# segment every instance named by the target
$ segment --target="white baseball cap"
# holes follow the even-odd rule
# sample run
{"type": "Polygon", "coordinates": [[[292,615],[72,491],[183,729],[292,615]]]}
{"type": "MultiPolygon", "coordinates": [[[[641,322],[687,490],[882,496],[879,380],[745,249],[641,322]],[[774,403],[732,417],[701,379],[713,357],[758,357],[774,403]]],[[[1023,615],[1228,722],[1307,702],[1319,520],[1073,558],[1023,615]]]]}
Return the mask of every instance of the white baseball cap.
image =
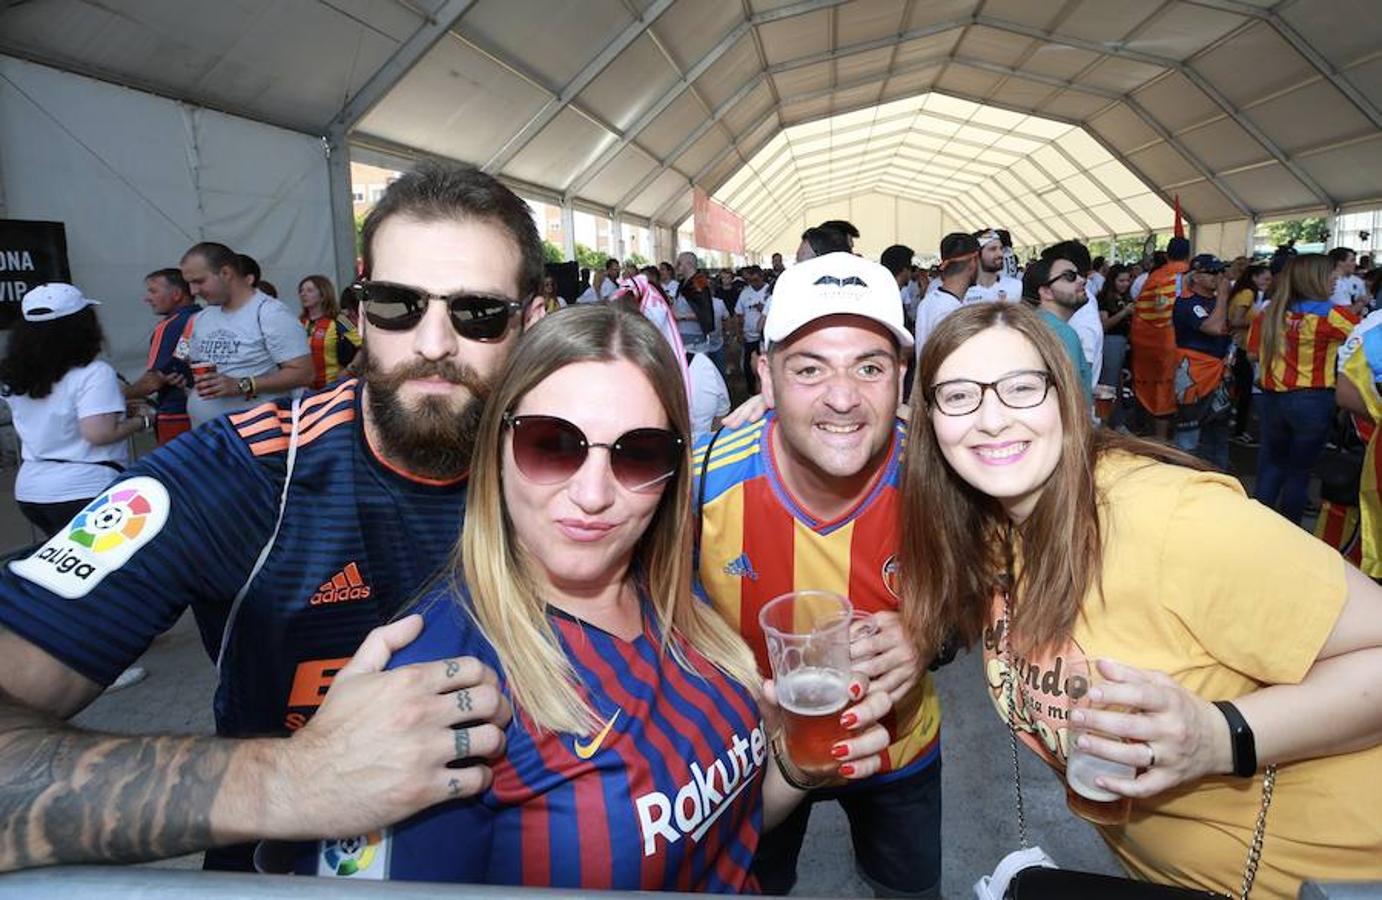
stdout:
{"type": "Polygon", "coordinates": [[[100,301],[85,297],[77,287],[64,283],[46,283],[27,292],[22,299],[22,314],[24,319],[31,322],[50,321],[76,313],[89,306],[100,305],[100,301]]]}
{"type": "Polygon", "coordinates": [[[873,320],[887,327],[898,340],[902,349],[911,348],[915,342],[905,326],[902,305],[895,277],[880,264],[846,252],[835,252],[800,262],[786,269],[777,280],[763,334],[767,343],[779,343],[804,326],[820,318],[835,315],[855,315],[873,320]]]}

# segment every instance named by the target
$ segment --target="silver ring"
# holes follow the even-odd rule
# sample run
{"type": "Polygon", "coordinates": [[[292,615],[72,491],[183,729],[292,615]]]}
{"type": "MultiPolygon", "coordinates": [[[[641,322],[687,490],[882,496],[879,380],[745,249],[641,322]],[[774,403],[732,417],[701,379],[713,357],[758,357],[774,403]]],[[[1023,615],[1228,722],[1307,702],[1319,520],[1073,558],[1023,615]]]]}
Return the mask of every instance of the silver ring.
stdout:
{"type": "Polygon", "coordinates": [[[1149,754],[1149,760],[1145,768],[1149,769],[1155,767],[1155,752],[1151,744],[1147,742],[1146,746],[1149,754]]]}

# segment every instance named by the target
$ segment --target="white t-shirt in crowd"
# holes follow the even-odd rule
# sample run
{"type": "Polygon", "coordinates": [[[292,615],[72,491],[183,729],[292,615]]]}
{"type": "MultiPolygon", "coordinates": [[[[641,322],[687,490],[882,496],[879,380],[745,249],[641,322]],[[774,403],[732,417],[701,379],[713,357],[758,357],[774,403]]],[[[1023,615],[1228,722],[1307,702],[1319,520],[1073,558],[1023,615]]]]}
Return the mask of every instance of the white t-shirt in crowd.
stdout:
{"type": "Polygon", "coordinates": [[[676,296],[680,285],[676,279],[671,280],[662,284],[662,288],[665,295],[670,298],[676,296]]]}
{"type": "Polygon", "coordinates": [[[1103,351],[1104,330],[1098,311],[1097,301],[1088,297],[1085,303],[1068,319],[1068,325],[1075,331],[1080,340],[1085,358],[1089,362],[1091,375],[1096,379],[1101,370],[1103,351]]]}
{"type": "Polygon", "coordinates": [[[1130,296],[1135,300],[1139,295],[1149,276],[1150,272],[1143,272],[1133,281],[1130,287],[1130,296]]]}
{"type": "Polygon", "coordinates": [[[1355,274],[1338,278],[1331,298],[1332,304],[1345,306],[1354,304],[1361,299],[1366,298],[1368,294],[1365,281],[1355,274]]]}
{"type": "Polygon", "coordinates": [[[618,284],[616,279],[611,279],[607,275],[600,287],[599,296],[601,300],[608,299],[618,288],[618,284]]]}
{"type": "MultiPolygon", "coordinates": [[[[282,302],[256,290],[249,301],[231,313],[218,306],[209,306],[196,316],[189,345],[189,362],[210,362],[216,365],[218,373],[234,378],[263,376],[276,370],[279,364],[310,354],[306,333],[298,319],[282,302]]],[[[188,390],[188,413],[194,427],[225,413],[244,409],[285,395],[267,393],[248,401],[241,397],[204,399],[193,389],[188,390]]]]}
{"type": "Polygon", "coordinates": [[[925,342],[938,324],[948,315],[962,307],[962,301],[949,292],[938,287],[935,291],[929,292],[923,299],[918,308],[915,327],[916,358],[919,360],[925,342]]]}
{"type": "Polygon", "coordinates": [[[691,387],[691,402],[690,415],[693,444],[711,431],[714,419],[728,414],[731,402],[727,386],[717,367],[704,353],[697,353],[692,356],[689,366],[691,387]]]}
{"type": "Polygon", "coordinates": [[[706,353],[711,353],[722,349],[724,345],[723,323],[728,316],[728,311],[721,297],[712,297],[712,305],[714,320],[714,330],[706,336],[702,349],[706,353]]]}
{"type": "Polygon", "coordinates": [[[593,287],[586,287],[584,291],[576,298],[576,304],[586,304],[597,303],[601,299],[593,287]]]}
{"type": "Polygon", "coordinates": [[[1022,297],[1022,284],[1020,280],[1007,275],[1000,275],[992,286],[986,287],[976,283],[967,290],[963,300],[965,304],[1003,300],[1009,302],[1019,302],[1022,297]]]}
{"type": "Polygon", "coordinates": [[[917,306],[921,298],[921,293],[916,283],[910,280],[899,289],[900,300],[902,304],[905,318],[914,320],[917,306]]]}
{"type": "Polygon", "coordinates": [[[124,413],[126,404],[115,370],[107,362],[96,360],[82,367],[69,370],[54,386],[50,394],[39,400],[20,394],[5,398],[11,409],[13,424],[22,446],[22,462],[15,483],[15,499],[33,503],[54,503],[95,497],[120,473],[100,462],[112,462],[126,468],[130,462],[127,441],[121,441],[97,447],[81,437],[79,419],[110,413],[124,413]]]}
{"type": "Polygon", "coordinates": [[[1086,279],[1086,292],[1092,298],[1097,298],[1099,292],[1105,282],[1106,276],[1096,271],[1089,273],[1086,279]]]}
{"type": "Polygon", "coordinates": [[[740,292],[737,303],[737,312],[743,319],[743,334],[746,341],[761,341],[763,325],[766,316],[768,287],[765,282],[763,287],[755,291],[751,286],[745,286],[740,292]]]}

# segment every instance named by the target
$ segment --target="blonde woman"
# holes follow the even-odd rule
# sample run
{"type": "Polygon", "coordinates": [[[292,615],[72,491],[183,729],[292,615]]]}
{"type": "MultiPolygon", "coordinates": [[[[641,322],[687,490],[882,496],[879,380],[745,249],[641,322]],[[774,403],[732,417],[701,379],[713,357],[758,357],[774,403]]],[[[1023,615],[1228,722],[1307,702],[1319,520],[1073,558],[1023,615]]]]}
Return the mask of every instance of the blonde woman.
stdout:
{"type": "MultiPolygon", "coordinates": [[[[757,705],[760,683],[750,651],[711,606],[691,596],[690,482],[685,391],[668,343],[645,318],[614,305],[576,307],[535,325],[497,380],[478,431],[465,523],[453,570],[418,605],[426,623],[421,637],[394,659],[394,664],[475,655],[495,668],[500,683],[443,699],[466,708],[478,692],[499,691],[512,698],[517,715],[506,732],[484,732],[474,745],[458,731],[457,757],[488,752],[503,740],[507,751],[482,799],[444,804],[375,838],[392,878],[572,887],[737,892],[755,889],[749,870],[760,832],[785,816],[801,797],[775,765],[757,705]]],[[[891,708],[884,692],[875,690],[853,708],[862,722],[841,746],[840,761],[854,760],[855,778],[876,772],[889,737],[877,720],[891,708]]],[[[319,850],[318,871],[343,855],[337,841],[319,850]]]]}
{"type": "Polygon", "coordinates": [[[1096,777],[1101,792],[1132,799],[1125,821],[1098,829],[1130,873],[1141,879],[1238,895],[1270,766],[1276,766],[1255,897],[1295,897],[1303,880],[1348,881],[1382,879],[1382,746],[1382,589],[1341,559],[1337,552],[1245,496],[1238,482],[1162,445],[1094,430],[1064,348],[1031,312],[1007,303],[972,305],[949,315],[936,329],[921,356],[903,465],[902,606],[925,659],[949,633],[983,648],[988,691],[1019,739],[1066,779],[1073,750],[1128,767],[1128,777],[1096,777]],[[1103,680],[1087,693],[1094,707],[1075,709],[1076,675],[1096,668],[1103,680]]]}

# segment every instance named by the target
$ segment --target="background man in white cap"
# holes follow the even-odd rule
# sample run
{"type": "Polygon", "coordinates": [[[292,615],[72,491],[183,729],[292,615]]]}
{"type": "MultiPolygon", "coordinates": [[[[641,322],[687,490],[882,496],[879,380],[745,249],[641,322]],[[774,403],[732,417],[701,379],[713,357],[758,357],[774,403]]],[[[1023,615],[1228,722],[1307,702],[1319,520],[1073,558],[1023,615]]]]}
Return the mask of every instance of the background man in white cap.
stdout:
{"type": "Polygon", "coordinates": [[[898,618],[897,573],[899,454],[905,428],[895,415],[913,342],[905,326],[895,278],[879,264],[838,251],[799,263],[780,275],[764,329],[766,352],[757,364],[769,413],[759,422],[720,431],[693,452],[702,527],[697,552],[698,571],[707,594],[753,648],[765,675],[769,669],[757,612],[778,594],[800,589],[824,589],[848,596],[856,609],[871,614],[880,631],[875,636],[857,638],[852,645],[853,666],[891,694],[896,711],[885,772],[845,788],[815,791],[784,823],[764,836],[753,868],[765,893],[786,894],[794,884],[797,860],[814,800],[838,799],[850,819],[858,872],[882,896],[934,896],[939,884],[941,800],[938,699],[898,618]]]}

